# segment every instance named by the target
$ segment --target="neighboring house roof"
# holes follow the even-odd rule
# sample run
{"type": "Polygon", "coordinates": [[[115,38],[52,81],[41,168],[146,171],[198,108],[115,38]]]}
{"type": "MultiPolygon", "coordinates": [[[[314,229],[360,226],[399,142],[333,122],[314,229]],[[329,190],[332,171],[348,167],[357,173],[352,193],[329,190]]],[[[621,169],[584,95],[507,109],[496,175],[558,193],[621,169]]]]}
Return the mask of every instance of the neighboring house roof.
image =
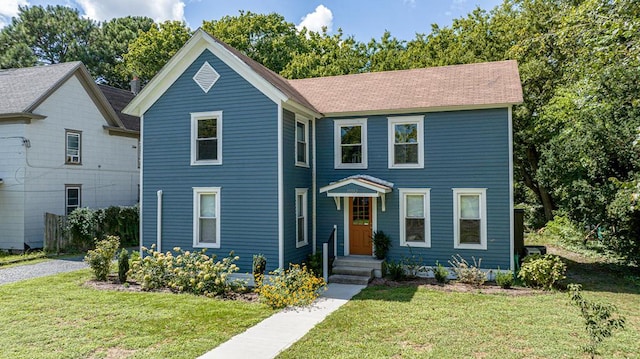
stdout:
{"type": "Polygon", "coordinates": [[[136,96],[130,91],[117,88],[106,85],[99,84],[98,86],[111,105],[114,110],[127,130],[138,131],[140,130],[140,118],[123,113],[122,111],[131,101],[136,96]]]}
{"type": "Polygon", "coordinates": [[[381,112],[392,112],[415,109],[448,109],[490,107],[522,103],[522,89],[516,61],[507,61],[482,63],[382,72],[292,80],[288,82],[310,101],[319,112],[326,114],[381,112]]]}

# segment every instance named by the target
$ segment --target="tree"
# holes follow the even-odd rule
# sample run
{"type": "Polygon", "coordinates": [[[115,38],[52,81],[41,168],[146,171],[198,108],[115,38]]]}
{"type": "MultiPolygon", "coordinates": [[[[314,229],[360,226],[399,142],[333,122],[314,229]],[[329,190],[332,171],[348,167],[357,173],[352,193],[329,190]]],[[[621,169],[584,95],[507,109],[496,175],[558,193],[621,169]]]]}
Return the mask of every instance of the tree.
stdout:
{"type": "Polygon", "coordinates": [[[408,69],[410,65],[406,60],[405,52],[406,52],[405,42],[393,37],[389,31],[385,31],[379,42],[373,39],[368,43],[368,57],[369,59],[367,71],[372,72],[396,70],[408,69]]]}

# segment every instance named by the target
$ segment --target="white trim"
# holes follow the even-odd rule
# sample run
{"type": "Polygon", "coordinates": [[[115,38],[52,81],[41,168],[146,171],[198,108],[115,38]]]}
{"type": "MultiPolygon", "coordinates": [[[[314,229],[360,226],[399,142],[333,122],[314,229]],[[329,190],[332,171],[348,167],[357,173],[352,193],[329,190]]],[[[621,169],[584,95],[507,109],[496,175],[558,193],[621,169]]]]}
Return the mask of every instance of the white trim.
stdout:
{"type": "Polygon", "coordinates": [[[209,111],[205,112],[197,112],[191,113],[191,146],[190,163],[192,166],[197,165],[222,165],[222,147],[223,135],[222,131],[223,127],[222,123],[223,121],[223,111],[209,111]],[[196,158],[197,152],[197,145],[198,127],[197,122],[200,120],[206,120],[208,119],[216,119],[217,158],[214,160],[199,160],[196,158]]]}
{"type": "Polygon", "coordinates": [[[284,268],[284,172],[283,137],[284,125],[282,104],[278,102],[277,111],[278,109],[277,120],[277,127],[278,131],[277,136],[278,151],[277,149],[278,157],[277,169],[278,171],[278,268],[284,268]]]}
{"type": "Polygon", "coordinates": [[[512,130],[513,132],[512,113],[512,106],[509,106],[508,111],[508,130],[509,152],[509,209],[510,231],[509,235],[510,239],[510,269],[515,272],[514,253],[514,193],[514,185],[513,181],[514,177],[513,158],[513,137],[512,130]]]}
{"type": "MultiPolygon", "coordinates": [[[[371,207],[372,205],[371,214],[371,219],[372,237],[375,232],[377,232],[377,198],[373,198],[372,200],[371,207]]],[[[371,251],[372,249],[371,256],[375,258],[375,246],[372,239],[371,247],[372,245],[371,251]]],[[[384,206],[384,196],[383,199],[383,206],[384,206]]],[[[383,211],[385,211],[384,207],[383,208],[383,211]]]]}
{"type": "Polygon", "coordinates": [[[454,246],[455,249],[468,249],[487,250],[487,217],[486,194],[486,188],[453,188],[453,212],[454,246]],[[459,200],[461,195],[479,195],[480,229],[480,244],[460,243],[459,232],[459,200]]]}
{"type": "Polygon", "coordinates": [[[431,229],[430,206],[430,188],[400,188],[399,191],[400,199],[399,214],[400,246],[420,247],[431,248],[431,229]],[[406,242],[406,230],[405,226],[406,196],[409,195],[423,195],[423,210],[425,223],[424,242],[406,242]]]}
{"type": "Polygon", "coordinates": [[[157,202],[156,225],[156,251],[161,252],[162,250],[162,221],[163,215],[162,217],[163,191],[158,189],[157,193],[157,202]]]}
{"type": "Polygon", "coordinates": [[[193,248],[220,248],[221,244],[221,239],[220,235],[221,231],[221,187],[193,187],[193,248]],[[216,239],[215,243],[200,243],[198,240],[199,236],[200,198],[201,194],[215,194],[215,203],[216,235],[216,239]]]}
{"type": "Polygon", "coordinates": [[[339,119],[333,120],[334,126],[334,169],[367,169],[368,165],[367,144],[367,118],[360,118],[358,119],[339,119]],[[341,127],[346,126],[361,126],[361,157],[362,155],[361,163],[342,163],[341,127]]]}
{"type": "Polygon", "coordinates": [[[176,53],[154,77],[149,83],[125,108],[122,112],[134,116],[142,116],[166,91],[203,52],[204,50],[208,50],[274,102],[278,104],[289,99],[288,97],[252,69],[203,30],[198,28],[184,46],[176,53]]]}
{"type": "Polygon", "coordinates": [[[349,256],[350,252],[349,247],[349,221],[350,223],[349,214],[350,211],[349,206],[349,197],[343,197],[344,204],[343,205],[343,234],[344,256],[349,256]]]}
{"type": "MultiPolygon", "coordinates": [[[[350,179],[339,181],[320,188],[320,193],[323,193],[341,187],[352,184],[377,192],[378,193],[370,195],[377,197],[381,193],[389,193],[393,190],[390,187],[368,181],[358,178],[350,178],[350,179]]],[[[366,197],[368,194],[363,194],[357,193],[358,196],[366,197]]],[[[348,195],[354,196],[354,194],[352,193],[348,195]]],[[[328,194],[328,196],[332,196],[334,194],[328,194]]]]}
{"type": "Polygon", "coordinates": [[[139,251],[142,256],[142,247],[144,246],[143,227],[143,204],[144,190],[143,186],[144,160],[143,134],[144,128],[144,116],[140,116],[140,135],[139,140],[140,152],[139,185],[139,235],[139,251]]]}
{"type": "Polygon", "coordinates": [[[296,166],[301,167],[309,168],[309,120],[306,118],[298,114],[295,114],[294,139],[294,160],[296,166]],[[305,157],[305,162],[298,162],[298,141],[297,134],[298,136],[297,129],[298,123],[304,124],[304,134],[305,152],[306,150],[305,157]]]}
{"type": "Polygon", "coordinates": [[[74,208],[74,210],[82,207],[82,192],[81,185],[66,185],[65,183],[65,209],[64,213],[68,216],[73,211],[69,212],[69,208],[75,207],[74,208]],[[77,201],[77,205],[75,206],[70,206],[69,203],[69,189],[73,189],[77,190],[78,196],[77,201]]]}
{"type": "MultiPolygon", "coordinates": [[[[351,197],[343,197],[344,203],[343,228],[343,232],[344,256],[350,256],[350,251],[349,244],[350,246],[349,236],[350,214],[350,206],[349,199],[355,197],[366,197],[359,195],[355,196],[351,193],[351,197]]],[[[377,200],[374,196],[371,201],[371,221],[372,235],[377,229],[377,200]]],[[[374,256],[373,245],[372,241],[372,256],[374,256]]]]}
{"type": "Polygon", "coordinates": [[[387,109],[370,110],[360,111],[330,112],[323,113],[323,117],[328,118],[335,118],[357,116],[377,116],[400,115],[420,113],[446,112],[472,110],[496,109],[503,108],[507,108],[514,105],[521,104],[522,102],[512,103],[500,103],[488,104],[470,105],[448,106],[424,107],[409,108],[387,109]]]}
{"type": "Polygon", "coordinates": [[[308,188],[295,188],[295,203],[296,233],[295,240],[296,244],[296,248],[300,248],[309,244],[308,237],[308,188]],[[303,236],[303,241],[299,241],[298,234],[299,230],[298,225],[298,213],[300,204],[302,207],[304,221],[303,236]],[[298,198],[301,194],[302,198],[302,204],[298,203],[298,198]]]}
{"type": "Polygon", "coordinates": [[[388,168],[393,169],[401,169],[410,168],[408,169],[424,168],[424,115],[419,115],[417,116],[388,117],[388,168]],[[399,124],[417,124],[418,146],[418,164],[394,164],[395,152],[395,125],[399,124]]]}
{"type": "Polygon", "coordinates": [[[317,171],[316,166],[316,121],[314,118],[311,123],[312,133],[312,140],[311,138],[312,146],[312,253],[315,254],[317,250],[316,246],[317,246],[316,230],[317,220],[317,213],[316,209],[317,203],[317,182],[316,175],[317,171]]]}

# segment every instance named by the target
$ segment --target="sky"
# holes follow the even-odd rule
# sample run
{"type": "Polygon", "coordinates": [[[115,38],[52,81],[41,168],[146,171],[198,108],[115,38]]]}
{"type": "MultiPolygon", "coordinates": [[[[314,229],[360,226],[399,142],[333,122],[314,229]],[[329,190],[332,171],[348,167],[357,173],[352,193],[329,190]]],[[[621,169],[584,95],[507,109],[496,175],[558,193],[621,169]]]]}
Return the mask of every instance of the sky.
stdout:
{"type": "Polygon", "coordinates": [[[373,38],[379,39],[386,29],[400,40],[412,40],[416,33],[428,34],[433,23],[442,27],[451,25],[452,19],[464,16],[477,7],[488,10],[500,4],[503,0],[263,0],[0,0],[0,28],[11,22],[11,16],[16,16],[20,5],[63,5],[77,8],[82,15],[100,21],[129,15],[148,16],[157,21],[174,20],[184,20],[192,30],[200,26],[203,20],[215,20],[227,15],[234,16],[241,10],[259,13],[278,13],[300,28],[304,26],[313,31],[319,31],[325,25],[330,33],[336,33],[340,27],[345,35],[353,35],[357,40],[366,42],[373,38]]]}

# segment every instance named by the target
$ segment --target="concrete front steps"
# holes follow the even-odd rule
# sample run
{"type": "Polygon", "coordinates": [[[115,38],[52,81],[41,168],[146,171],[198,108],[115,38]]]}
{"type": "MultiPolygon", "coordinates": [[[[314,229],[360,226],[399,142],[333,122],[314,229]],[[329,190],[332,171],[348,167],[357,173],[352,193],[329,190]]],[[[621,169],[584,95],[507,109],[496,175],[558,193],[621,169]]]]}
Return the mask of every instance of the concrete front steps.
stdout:
{"type": "Polygon", "coordinates": [[[332,274],[329,278],[329,283],[353,284],[366,285],[375,277],[381,277],[382,273],[382,266],[383,260],[378,260],[370,256],[348,256],[346,257],[336,257],[333,264],[332,274]]]}

